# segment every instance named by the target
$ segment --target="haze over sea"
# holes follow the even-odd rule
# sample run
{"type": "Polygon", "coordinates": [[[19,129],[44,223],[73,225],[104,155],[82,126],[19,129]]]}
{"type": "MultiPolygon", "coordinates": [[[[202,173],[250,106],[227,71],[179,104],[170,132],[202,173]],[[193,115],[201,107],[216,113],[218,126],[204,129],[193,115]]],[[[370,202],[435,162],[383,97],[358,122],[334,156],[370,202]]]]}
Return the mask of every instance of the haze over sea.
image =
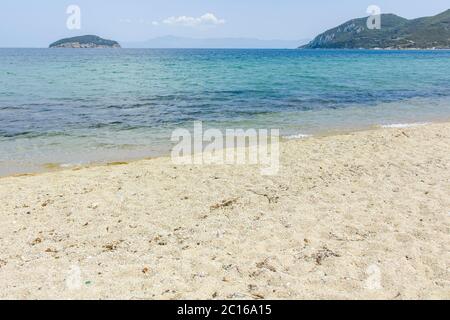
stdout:
{"type": "Polygon", "coordinates": [[[168,153],[172,145],[170,141],[172,129],[182,127],[192,130],[194,120],[203,120],[205,127],[228,128],[279,128],[284,136],[317,134],[338,130],[351,130],[390,124],[442,121],[450,119],[450,51],[281,50],[135,49],[74,50],[70,49],[0,49],[0,175],[38,170],[45,164],[53,163],[66,165],[96,162],[125,160],[168,153]]]}

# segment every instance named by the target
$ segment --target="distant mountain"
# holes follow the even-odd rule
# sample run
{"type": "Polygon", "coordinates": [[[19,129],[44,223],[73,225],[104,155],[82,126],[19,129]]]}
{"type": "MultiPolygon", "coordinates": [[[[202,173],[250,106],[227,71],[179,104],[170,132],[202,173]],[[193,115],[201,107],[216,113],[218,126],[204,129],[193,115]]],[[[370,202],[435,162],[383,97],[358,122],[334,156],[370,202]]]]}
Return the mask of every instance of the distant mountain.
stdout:
{"type": "Polygon", "coordinates": [[[310,49],[322,48],[349,49],[361,48],[370,49],[380,48],[383,49],[445,49],[450,48],[450,9],[436,16],[419,18],[410,20],[391,14],[381,14],[381,29],[377,29],[371,30],[367,28],[367,18],[353,19],[337,27],[323,33],[318,36],[308,44],[299,48],[310,49]]]}
{"type": "Polygon", "coordinates": [[[204,39],[190,38],[171,36],[166,36],[162,37],[154,38],[144,42],[122,42],[123,46],[127,48],[249,48],[265,48],[269,49],[274,48],[297,48],[300,42],[307,43],[308,40],[265,40],[250,38],[208,38],[204,39]]]}
{"type": "Polygon", "coordinates": [[[84,35],[86,36],[81,36],[70,38],[60,40],[53,43],[48,47],[52,48],[119,48],[121,47],[119,43],[115,41],[103,39],[97,36],[93,35],[84,35]]]}

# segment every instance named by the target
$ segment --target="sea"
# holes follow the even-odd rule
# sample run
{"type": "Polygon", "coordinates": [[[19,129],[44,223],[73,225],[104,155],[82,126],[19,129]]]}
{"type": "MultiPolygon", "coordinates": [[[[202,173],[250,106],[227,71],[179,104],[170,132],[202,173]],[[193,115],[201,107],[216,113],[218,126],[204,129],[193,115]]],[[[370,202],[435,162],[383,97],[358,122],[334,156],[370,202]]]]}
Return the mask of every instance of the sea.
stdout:
{"type": "Polygon", "coordinates": [[[171,137],[173,130],[180,128],[192,130],[194,121],[202,121],[205,128],[234,129],[264,128],[279,129],[284,138],[299,139],[311,136],[383,126],[399,127],[450,120],[450,51],[317,50],[199,49],[14,49],[0,49],[0,175],[34,172],[56,167],[66,167],[160,156],[170,153],[173,144],[171,137]]]}

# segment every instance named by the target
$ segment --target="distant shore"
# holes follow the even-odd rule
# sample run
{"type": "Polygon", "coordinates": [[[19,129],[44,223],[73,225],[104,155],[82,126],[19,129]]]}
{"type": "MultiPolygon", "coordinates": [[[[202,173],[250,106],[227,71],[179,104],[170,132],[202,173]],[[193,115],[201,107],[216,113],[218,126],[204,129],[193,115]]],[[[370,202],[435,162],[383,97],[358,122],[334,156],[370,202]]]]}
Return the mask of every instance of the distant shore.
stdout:
{"type": "MultiPolygon", "coordinates": [[[[198,47],[182,47],[178,48],[172,47],[131,47],[123,46],[119,49],[146,50],[184,50],[188,49],[197,50],[286,50],[321,51],[334,50],[338,51],[351,50],[383,51],[446,51],[450,50],[450,48],[314,48],[316,49],[308,48],[300,48],[296,47],[292,48],[263,48],[265,47],[258,48],[254,47],[248,48],[226,47],[206,47],[202,48],[198,47]]],[[[80,48],[64,47],[57,47],[53,48],[43,47],[0,47],[0,51],[2,49],[78,49],[80,48]]],[[[102,48],[103,49],[117,49],[119,48],[107,47],[102,48]]],[[[85,49],[101,49],[95,47],[91,48],[83,48],[85,49]]]]}
{"type": "Polygon", "coordinates": [[[175,166],[167,157],[83,168],[77,168],[26,176],[1,178],[0,191],[2,219],[0,226],[0,298],[162,299],[274,299],[283,298],[380,299],[449,299],[447,263],[449,259],[450,167],[450,122],[415,126],[402,126],[286,141],[281,144],[281,170],[277,176],[261,176],[258,168],[251,166],[175,166]]]}
{"type": "Polygon", "coordinates": [[[450,48],[296,48],[299,50],[351,50],[358,50],[377,51],[446,51],[450,50],[450,48]]]}

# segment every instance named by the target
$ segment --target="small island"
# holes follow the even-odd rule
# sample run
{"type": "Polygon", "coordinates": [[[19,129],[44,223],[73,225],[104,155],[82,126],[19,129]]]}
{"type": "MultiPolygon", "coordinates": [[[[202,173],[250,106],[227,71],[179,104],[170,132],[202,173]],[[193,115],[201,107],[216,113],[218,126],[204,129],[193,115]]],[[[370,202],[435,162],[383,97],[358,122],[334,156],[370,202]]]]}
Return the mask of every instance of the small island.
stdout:
{"type": "Polygon", "coordinates": [[[116,41],[104,39],[100,37],[93,35],[86,35],[84,36],[80,36],[69,38],[62,39],[50,44],[49,48],[121,48],[120,44],[116,41]]]}

